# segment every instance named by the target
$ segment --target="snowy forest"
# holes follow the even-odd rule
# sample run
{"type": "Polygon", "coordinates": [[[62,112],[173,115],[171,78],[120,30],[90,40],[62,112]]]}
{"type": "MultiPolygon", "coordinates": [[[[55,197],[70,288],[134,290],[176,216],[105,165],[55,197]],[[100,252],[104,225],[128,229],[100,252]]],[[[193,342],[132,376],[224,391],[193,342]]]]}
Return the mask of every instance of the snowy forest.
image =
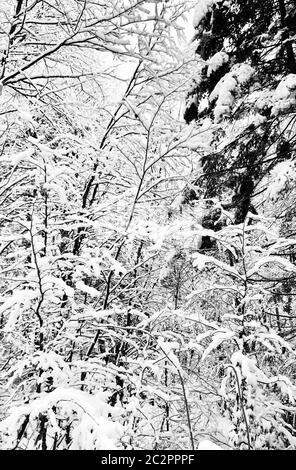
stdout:
{"type": "Polygon", "coordinates": [[[296,0],[0,0],[0,449],[5,450],[186,450],[207,449],[238,450],[296,450],[296,47],[296,0]]]}

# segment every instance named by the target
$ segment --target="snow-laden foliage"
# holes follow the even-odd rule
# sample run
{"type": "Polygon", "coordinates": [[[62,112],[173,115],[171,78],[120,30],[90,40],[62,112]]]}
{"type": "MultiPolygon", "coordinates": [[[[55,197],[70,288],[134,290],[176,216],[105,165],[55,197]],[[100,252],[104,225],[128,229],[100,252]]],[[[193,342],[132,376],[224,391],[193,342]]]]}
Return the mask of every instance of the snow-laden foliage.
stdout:
{"type": "Polygon", "coordinates": [[[295,136],[295,14],[292,0],[273,1],[211,0],[153,2],[134,0],[24,2],[0,2],[1,21],[0,204],[0,449],[40,450],[151,449],[296,449],[295,318],[295,136]],[[197,29],[193,43],[185,44],[188,21],[197,29]]]}

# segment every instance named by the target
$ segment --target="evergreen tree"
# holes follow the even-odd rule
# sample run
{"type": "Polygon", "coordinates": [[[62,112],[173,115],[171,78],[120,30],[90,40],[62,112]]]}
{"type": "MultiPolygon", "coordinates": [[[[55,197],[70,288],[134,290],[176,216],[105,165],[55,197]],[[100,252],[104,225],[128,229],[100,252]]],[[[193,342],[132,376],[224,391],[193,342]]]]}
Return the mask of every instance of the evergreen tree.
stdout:
{"type": "Polygon", "coordinates": [[[278,163],[292,159],[295,146],[295,133],[292,132],[295,122],[296,65],[293,44],[296,29],[295,14],[295,1],[274,0],[252,1],[235,0],[231,1],[201,1],[197,2],[194,18],[196,33],[196,47],[197,57],[200,63],[200,72],[188,96],[188,104],[184,116],[187,123],[196,119],[199,127],[205,119],[215,126],[211,152],[205,153],[201,158],[203,173],[195,183],[203,184],[205,198],[221,197],[226,209],[234,209],[234,223],[240,223],[245,219],[248,209],[256,213],[256,193],[261,190],[262,183],[278,163]]]}

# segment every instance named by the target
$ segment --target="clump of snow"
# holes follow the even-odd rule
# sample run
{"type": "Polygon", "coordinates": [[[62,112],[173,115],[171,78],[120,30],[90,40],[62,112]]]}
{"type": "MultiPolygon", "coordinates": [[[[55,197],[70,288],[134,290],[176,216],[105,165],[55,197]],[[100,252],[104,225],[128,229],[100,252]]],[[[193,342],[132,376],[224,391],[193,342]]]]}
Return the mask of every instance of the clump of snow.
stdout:
{"type": "Polygon", "coordinates": [[[200,442],[198,446],[198,450],[223,450],[223,449],[209,440],[204,440],[200,442]]]}
{"type": "Polygon", "coordinates": [[[269,200],[272,201],[276,200],[280,192],[286,187],[287,183],[295,177],[295,167],[293,161],[288,161],[284,162],[281,162],[276,165],[271,172],[271,182],[268,187],[266,195],[269,200]]]}
{"type": "Polygon", "coordinates": [[[248,98],[248,102],[252,105],[254,110],[259,112],[260,113],[264,113],[269,109],[271,109],[274,103],[274,94],[272,90],[266,89],[262,90],[258,90],[256,89],[250,94],[248,98]]]}
{"type": "Polygon", "coordinates": [[[234,92],[237,85],[237,82],[233,76],[229,73],[224,76],[222,80],[218,83],[213,91],[210,96],[210,102],[217,98],[216,106],[214,111],[215,121],[219,121],[222,117],[224,115],[229,113],[234,101],[234,92]]]}
{"type": "Polygon", "coordinates": [[[111,419],[118,413],[118,409],[107,404],[107,394],[100,392],[94,395],[78,390],[67,388],[58,388],[52,392],[43,394],[29,404],[12,408],[9,416],[0,423],[0,433],[7,448],[13,448],[18,440],[19,430],[28,417],[27,434],[22,437],[26,442],[26,449],[36,449],[36,444],[38,440],[39,426],[39,420],[42,415],[46,417],[48,423],[47,427],[46,442],[48,448],[52,448],[54,432],[62,443],[65,432],[64,426],[59,423],[66,421],[71,427],[71,442],[70,449],[81,450],[100,450],[115,449],[120,447],[119,441],[123,433],[123,426],[111,419]]]}
{"type": "Polygon", "coordinates": [[[201,360],[203,360],[215,349],[222,343],[231,339],[235,336],[235,332],[231,331],[227,331],[225,332],[217,332],[213,337],[212,341],[208,347],[205,350],[202,356],[201,360]]]}
{"type": "Polygon", "coordinates": [[[206,94],[205,93],[199,103],[198,110],[198,114],[202,113],[202,112],[208,108],[209,104],[208,95],[206,94]]]}
{"type": "MultiPolygon", "coordinates": [[[[242,279],[242,278],[239,272],[233,267],[219,260],[218,260],[213,256],[204,255],[200,253],[194,253],[192,257],[193,259],[193,266],[197,268],[200,272],[201,271],[205,268],[207,264],[213,264],[224,271],[225,272],[237,278],[242,279]]],[[[200,232],[206,236],[211,236],[216,239],[215,232],[214,232],[210,230],[203,230],[200,232]]]]}
{"type": "Polygon", "coordinates": [[[234,367],[239,366],[242,375],[246,380],[249,385],[256,387],[258,380],[268,383],[268,379],[262,371],[257,367],[255,359],[251,359],[244,355],[241,351],[237,351],[232,355],[231,360],[234,367]]]}
{"type": "Polygon", "coordinates": [[[285,77],[281,81],[278,85],[275,91],[275,94],[276,98],[281,99],[285,99],[289,97],[290,97],[291,93],[295,92],[296,90],[296,74],[290,74],[285,77]]]}
{"type": "Polygon", "coordinates": [[[209,59],[208,64],[207,75],[208,77],[222,66],[229,61],[229,56],[227,53],[220,51],[215,54],[209,59]]]}
{"type": "MultiPolygon", "coordinates": [[[[201,125],[197,130],[186,142],[187,147],[190,149],[201,149],[209,153],[211,150],[211,146],[213,141],[216,128],[209,117],[203,119],[201,125]]],[[[206,93],[202,98],[199,105],[198,112],[200,113],[207,108],[209,104],[208,96],[206,93]]],[[[197,159],[196,166],[200,163],[197,159]]]]}
{"type": "Polygon", "coordinates": [[[241,64],[237,64],[219,81],[210,95],[209,99],[210,103],[216,100],[216,105],[214,111],[214,116],[216,122],[220,121],[222,117],[230,112],[234,102],[236,92],[239,87],[246,84],[251,78],[255,72],[253,68],[247,64],[243,63],[241,64]]]}
{"type": "Polygon", "coordinates": [[[23,151],[19,152],[15,154],[6,155],[2,157],[1,156],[1,160],[9,161],[10,164],[14,165],[18,165],[21,161],[25,161],[34,162],[34,161],[31,157],[33,156],[35,152],[35,148],[30,148],[23,151]]]}
{"type": "Polygon", "coordinates": [[[222,0],[198,0],[195,8],[193,20],[193,25],[196,29],[209,11],[210,12],[215,4],[219,3],[222,0]]]}
{"type": "Polygon", "coordinates": [[[232,75],[236,78],[237,82],[241,85],[243,85],[249,82],[255,72],[255,69],[249,65],[244,63],[240,63],[242,64],[236,64],[232,67],[231,71],[232,75]]]}
{"type": "Polygon", "coordinates": [[[30,111],[23,109],[19,109],[18,113],[18,117],[23,121],[26,123],[34,126],[37,125],[37,122],[34,120],[30,111]]]}
{"type": "Polygon", "coordinates": [[[281,80],[276,89],[274,95],[276,102],[272,109],[272,115],[276,115],[289,110],[291,106],[295,105],[296,101],[296,74],[289,74],[281,80]]]}
{"type": "Polygon", "coordinates": [[[83,281],[79,280],[80,281],[77,281],[75,285],[76,289],[80,290],[85,293],[90,295],[92,297],[99,297],[100,295],[99,291],[92,287],[86,285],[83,281]]]}
{"type": "Polygon", "coordinates": [[[17,363],[17,365],[11,368],[9,381],[7,383],[7,389],[19,381],[19,379],[24,380],[27,373],[32,374],[37,371],[39,383],[45,382],[48,374],[52,377],[53,383],[54,386],[67,384],[72,378],[71,370],[69,366],[60,355],[56,354],[53,350],[48,352],[36,352],[31,356],[17,363]],[[42,371],[42,374],[38,374],[42,371]]]}

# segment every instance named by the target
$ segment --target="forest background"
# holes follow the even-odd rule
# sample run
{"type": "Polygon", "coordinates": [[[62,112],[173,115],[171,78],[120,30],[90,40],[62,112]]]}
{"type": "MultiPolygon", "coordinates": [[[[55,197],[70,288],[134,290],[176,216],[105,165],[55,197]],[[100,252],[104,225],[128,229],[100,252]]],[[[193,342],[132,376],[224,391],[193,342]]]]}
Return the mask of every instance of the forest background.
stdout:
{"type": "Polygon", "coordinates": [[[0,338],[0,443],[2,449],[193,449],[218,446],[223,449],[296,449],[295,284],[296,269],[295,180],[296,63],[295,58],[296,0],[19,0],[0,2],[0,338]]]}

